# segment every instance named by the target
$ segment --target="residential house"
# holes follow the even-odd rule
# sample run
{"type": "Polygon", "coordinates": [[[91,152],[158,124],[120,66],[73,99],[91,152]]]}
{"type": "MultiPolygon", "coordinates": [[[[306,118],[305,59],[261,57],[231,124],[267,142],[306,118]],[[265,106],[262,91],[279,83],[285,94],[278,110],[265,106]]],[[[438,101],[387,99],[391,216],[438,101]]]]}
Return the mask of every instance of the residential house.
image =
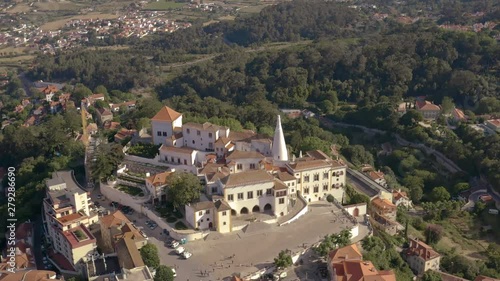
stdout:
{"type": "Polygon", "coordinates": [[[205,201],[186,205],[185,208],[186,220],[193,228],[197,228],[203,230],[210,229],[214,229],[221,233],[226,233],[230,232],[232,228],[231,221],[231,208],[228,203],[219,198],[212,201],[205,201]]]}
{"type": "Polygon", "coordinates": [[[330,277],[330,280],[337,281],[357,281],[366,280],[389,281],[396,281],[396,274],[391,270],[377,270],[371,261],[364,261],[361,253],[355,243],[347,246],[334,250],[328,254],[327,266],[330,277]]]}
{"type": "Polygon", "coordinates": [[[106,123],[107,122],[111,122],[113,119],[113,115],[111,111],[109,109],[105,108],[98,108],[96,111],[97,119],[98,117],[98,122],[102,125],[106,123]]]}
{"type": "Polygon", "coordinates": [[[379,170],[378,171],[370,170],[371,171],[367,171],[366,174],[370,179],[378,184],[383,187],[387,187],[388,186],[384,176],[385,176],[385,174],[379,170]]]}
{"type": "Polygon", "coordinates": [[[167,198],[166,197],[166,192],[165,190],[167,186],[169,181],[169,177],[174,173],[166,171],[161,173],[156,174],[146,177],[145,182],[146,187],[149,191],[152,196],[152,198],[155,203],[159,201],[161,202],[165,202],[167,198]]]}
{"type": "Polygon", "coordinates": [[[434,251],[432,247],[417,239],[410,239],[409,248],[404,251],[404,256],[410,267],[418,276],[422,276],[426,271],[431,270],[439,271],[441,255],[435,251],[434,251]]]}
{"type": "Polygon", "coordinates": [[[134,109],[136,105],[136,101],[129,101],[125,102],[116,104],[109,104],[110,108],[112,112],[119,112],[120,108],[123,107],[127,110],[134,109]]]}
{"type": "Polygon", "coordinates": [[[118,210],[113,213],[100,218],[100,225],[102,240],[102,244],[105,252],[114,252],[114,250],[117,245],[122,238],[126,237],[132,241],[135,245],[138,250],[147,244],[147,236],[135,227],[121,211],[118,210]]]}
{"type": "Polygon", "coordinates": [[[91,211],[92,202],[89,195],[77,182],[74,177],[73,171],[59,171],[53,173],[52,178],[46,181],[46,196],[43,202],[45,231],[55,253],[61,255],[73,266],[78,265],[81,260],[85,259],[88,254],[94,253],[97,246],[95,236],[87,229],[90,225],[97,222],[98,218],[97,213],[91,211]]]}
{"type": "Polygon", "coordinates": [[[162,162],[178,165],[190,166],[191,167],[197,165],[196,158],[198,151],[190,148],[184,147],[171,147],[162,145],[159,150],[160,158],[162,162]]]}
{"type": "Polygon", "coordinates": [[[133,129],[129,130],[124,128],[121,128],[114,136],[114,141],[118,143],[122,143],[121,142],[126,140],[130,140],[137,134],[137,130],[133,129]]]}
{"type": "Polygon", "coordinates": [[[486,127],[494,131],[495,132],[500,133],[500,119],[490,119],[492,120],[487,120],[485,123],[486,127]]]}
{"type": "Polygon", "coordinates": [[[402,206],[406,206],[404,207],[408,208],[412,207],[412,202],[409,198],[406,192],[400,190],[393,190],[392,193],[392,200],[393,204],[397,207],[402,206]]]}
{"type": "Polygon", "coordinates": [[[377,197],[376,197],[371,201],[370,208],[371,221],[373,225],[383,230],[391,235],[395,235],[401,227],[399,223],[396,222],[397,209],[396,205],[392,203],[392,194],[387,192],[383,192],[377,197]]]}
{"type": "Polygon", "coordinates": [[[101,101],[105,101],[105,97],[104,94],[93,94],[88,97],[83,99],[82,102],[82,104],[86,110],[89,106],[93,106],[94,105],[96,101],[100,100],[101,101]]]}
{"type": "Polygon", "coordinates": [[[166,144],[166,138],[171,136],[177,133],[182,131],[182,114],[178,112],[167,106],[165,106],[151,119],[152,129],[153,144],[166,144]]]}
{"type": "Polygon", "coordinates": [[[90,135],[94,135],[98,132],[98,128],[96,123],[92,123],[88,124],[88,125],[86,129],[88,134],[90,135]]]}
{"type": "Polygon", "coordinates": [[[425,120],[426,119],[430,119],[434,120],[438,118],[441,113],[441,107],[430,102],[422,99],[420,99],[416,101],[415,105],[415,109],[421,113],[425,120]]]}
{"type": "Polygon", "coordinates": [[[454,108],[452,112],[453,120],[456,122],[463,122],[467,121],[467,117],[462,110],[458,109],[459,108],[454,108]]]}
{"type": "Polygon", "coordinates": [[[50,103],[55,94],[60,90],[59,88],[53,85],[48,85],[42,88],[37,88],[44,96],[45,101],[50,103]]]}

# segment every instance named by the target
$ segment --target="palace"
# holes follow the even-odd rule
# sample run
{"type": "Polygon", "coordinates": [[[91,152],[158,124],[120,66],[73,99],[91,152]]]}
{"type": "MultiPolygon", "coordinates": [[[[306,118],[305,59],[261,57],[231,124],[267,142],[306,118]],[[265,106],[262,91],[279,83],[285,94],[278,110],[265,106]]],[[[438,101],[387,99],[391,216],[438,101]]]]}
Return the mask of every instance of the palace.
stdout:
{"type": "MultiPolygon", "coordinates": [[[[334,160],[320,150],[306,152],[304,156],[300,153],[299,158],[289,155],[281,123],[281,118],[278,114],[273,140],[249,130],[233,133],[230,128],[209,123],[182,123],[182,114],[165,105],[152,119],[152,127],[153,143],[160,145],[158,161],[170,164],[175,171],[186,171],[198,175],[206,184],[204,194],[200,202],[186,206],[186,219],[194,229],[215,229],[221,232],[231,232],[231,217],[256,212],[264,212],[280,217],[288,214],[297,200],[302,200],[307,203],[325,199],[330,195],[340,202],[343,198],[346,181],[346,165],[340,160],[334,160]]],[[[161,176],[161,183],[152,183],[158,177],[154,175],[148,178],[150,190],[155,186],[168,186],[168,178],[161,176]]],[[[155,189],[155,198],[166,198],[159,190],[155,189]]]]}

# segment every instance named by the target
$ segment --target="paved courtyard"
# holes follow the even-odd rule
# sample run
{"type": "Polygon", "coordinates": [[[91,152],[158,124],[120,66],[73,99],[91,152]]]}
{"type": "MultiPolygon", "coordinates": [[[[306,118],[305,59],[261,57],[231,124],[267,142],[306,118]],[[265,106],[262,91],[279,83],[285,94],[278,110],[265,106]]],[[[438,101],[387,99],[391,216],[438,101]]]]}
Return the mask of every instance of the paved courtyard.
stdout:
{"type": "MultiPolygon", "coordinates": [[[[273,261],[280,251],[287,249],[296,252],[317,243],[326,235],[338,232],[354,225],[342,213],[340,209],[335,206],[323,202],[309,205],[310,211],[293,223],[280,227],[275,224],[268,224],[261,222],[253,222],[241,230],[227,234],[220,234],[216,232],[211,232],[206,239],[189,242],[183,247],[194,255],[188,260],[181,259],[166,243],[169,237],[162,233],[163,229],[159,228],[152,230],[144,223],[148,218],[138,212],[126,216],[148,235],[149,241],[158,247],[160,256],[161,264],[176,267],[177,275],[176,280],[204,281],[215,280],[220,280],[235,273],[241,273],[241,276],[245,276],[262,268],[272,266],[273,261]],[[206,270],[208,276],[204,275],[206,270]]],[[[302,279],[305,277],[302,271],[295,268],[286,280],[302,279]]],[[[365,237],[368,232],[366,225],[359,224],[359,236],[353,238],[355,242],[365,237]]],[[[106,199],[97,200],[97,190],[92,193],[93,201],[99,201],[104,208],[111,209],[109,205],[110,201],[106,199]]],[[[310,280],[315,277],[308,275],[310,280]]]]}
{"type": "MultiPolygon", "coordinates": [[[[272,266],[273,260],[281,250],[289,249],[295,252],[311,245],[321,240],[325,235],[338,232],[353,225],[341,213],[334,205],[311,205],[311,211],[294,223],[280,227],[259,222],[252,223],[247,227],[240,231],[224,235],[216,233],[212,233],[204,240],[188,242],[184,247],[194,255],[188,260],[180,259],[172,249],[166,246],[167,237],[161,234],[161,229],[151,230],[145,227],[145,233],[150,237],[149,241],[159,248],[161,263],[167,265],[177,267],[177,280],[220,280],[234,273],[240,273],[244,276],[265,267],[272,266]],[[209,275],[204,275],[206,270],[209,275]]],[[[133,215],[130,219],[137,219],[137,226],[145,226],[144,222],[148,218],[138,218],[143,215],[133,215]]],[[[368,231],[365,225],[360,225],[360,236],[365,236],[368,231]]]]}

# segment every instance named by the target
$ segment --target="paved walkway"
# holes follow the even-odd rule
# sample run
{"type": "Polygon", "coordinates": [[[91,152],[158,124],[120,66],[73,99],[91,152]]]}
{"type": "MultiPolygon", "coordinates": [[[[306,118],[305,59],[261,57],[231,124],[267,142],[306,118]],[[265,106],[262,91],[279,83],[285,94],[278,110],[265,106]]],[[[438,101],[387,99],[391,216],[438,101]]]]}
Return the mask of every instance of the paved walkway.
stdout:
{"type": "MultiPolygon", "coordinates": [[[[311,205],[311,211],[293,223],[280,227],[273,225],[264,225],[260,222],[252,223],[245,229],[227,234],[210,234],[207,239],[190,242],[183,246],[194,255],[188,260],[181,259],[175,253],[173,249],[165,248],[166,237],[156,230],[151,232],[146,227],[144,231],[150,237],[149,241],[158,247],[162,264],[177,267],[177,280],[217,280],[229,276],[234,273],[240,273],[244,276],[258,270],[272,265],[274,259],[281,250],[289,249],[294,252],[314,244],[323,239],[325,235],[340,232],[338,231],[354,226],[351,222],[343,216],[341,210],[331,204],[311,205]],[[210,272],[210,276],[204,276],[205,271],[210,272]]],[[[360,235],[352,240],[358,241],[369,233],[366,226],[360,225],[360,235]]]]}
{"type": "Polygon", "coordinates": [[[292,218],[300,212],[306,205],[306,204],[304,201],[297,197],[297,198],[294,205],[287,215],[278,218],[278,224],[280,224],[286,222],[292,218]]]}

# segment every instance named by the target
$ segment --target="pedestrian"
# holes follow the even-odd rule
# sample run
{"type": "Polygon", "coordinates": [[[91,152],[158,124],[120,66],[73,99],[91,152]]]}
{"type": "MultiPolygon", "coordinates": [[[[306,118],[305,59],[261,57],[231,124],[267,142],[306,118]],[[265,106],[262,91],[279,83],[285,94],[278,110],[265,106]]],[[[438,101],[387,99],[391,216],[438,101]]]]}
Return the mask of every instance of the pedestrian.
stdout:
{"type": "Polygon", "coordinates": [[[203,272],[204,271],[200,270],[200,275],[203,276],[203,272]]]}
{"type": "Polygon", "coordinates": [[[231,260],[231,263],[234,264],[234,260],[231,260]]]}

